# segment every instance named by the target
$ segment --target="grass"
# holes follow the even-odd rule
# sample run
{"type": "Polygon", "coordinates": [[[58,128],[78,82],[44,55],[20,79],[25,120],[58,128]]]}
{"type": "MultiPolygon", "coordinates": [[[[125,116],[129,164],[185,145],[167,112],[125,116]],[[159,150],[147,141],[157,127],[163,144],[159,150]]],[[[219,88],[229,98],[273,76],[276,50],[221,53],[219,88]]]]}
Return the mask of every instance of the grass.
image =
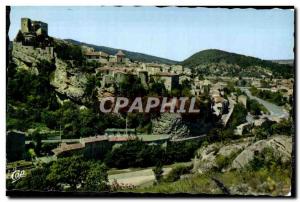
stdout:
{"type": "Polygon", "coordinates": [[[195,174],[187,178],[182,179],[172,183],[164,182],[154,185],[146,187],[139,187],[132,191],[134,192],[141,193],[163,193],[167,194],[178,193],[203,194],[220,194],[224,193],[221,190],[211,178],[212,177],[217,179],[224,184],[225,187],[230,190],[231,194],[246,195],[252,195],[256,194],[261,195],[269,195],[274,196],[287,195],[289,192],[291,184],[290,169],[285,169],[275,168],[271,171],[264,168],[257,171],[241,170],[243,171],[231,171],[223,173],[221,172],[213,172],[205,174],[195,174]]]}
{"type": "Polygon", "coordinates": [[[195,175],[192,177],[184,179],[174,182],[170,183],[164,182],[157,185],[147,187],[143,188],[138,188],[133,192],[144,193],[164,193],[168,194],[177,193],[186,193],[197,194],[201,193],[212,194],[222,194],[222,191],[218,189],[217,185],[208,177],[204,175],[195,175]]]}
{"type": "Polygon", "coordinates": [[[22,167],[29,167],[33,165],[31,161],[19,160],[21,161],[10,162],[12,163],[7,163],[6,169],[12,169],[22,167]]]}

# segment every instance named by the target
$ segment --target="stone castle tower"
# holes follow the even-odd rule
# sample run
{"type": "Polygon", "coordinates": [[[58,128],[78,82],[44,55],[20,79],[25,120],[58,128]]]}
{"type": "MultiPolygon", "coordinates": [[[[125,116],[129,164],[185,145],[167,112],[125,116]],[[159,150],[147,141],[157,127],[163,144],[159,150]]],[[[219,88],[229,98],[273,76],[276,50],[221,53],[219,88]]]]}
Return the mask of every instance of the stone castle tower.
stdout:
{"type": "Polygon", "coordinates": [[[49,36],[48,35],[48,24],[40,21],[32,21],[31,19],[27,18],[21,18],[21,28],[18,33],[15,39],[15,42],[20,42],[24,45],[29,46],[37,46],[42,47],[51,46],[51,40],[49,36]]]}
{"type": "Polygon", "coordinates": [[[48,34],[48,24],[40,21],[31,21],[31,19],[27,18],[22,18],[21,21],[21,32],[24,33],[35,33],[37,35],[43,35],[47,36],[48,34]]]}

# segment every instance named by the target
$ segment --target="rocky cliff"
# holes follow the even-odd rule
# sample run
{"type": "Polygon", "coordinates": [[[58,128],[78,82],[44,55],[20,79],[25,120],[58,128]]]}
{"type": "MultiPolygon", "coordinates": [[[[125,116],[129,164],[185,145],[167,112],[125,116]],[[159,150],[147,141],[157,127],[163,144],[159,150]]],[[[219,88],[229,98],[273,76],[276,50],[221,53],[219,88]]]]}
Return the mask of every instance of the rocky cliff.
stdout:
{"type": "Polygon", "coordinates": [[[275,136],[268,139],[260,140],[253,143],[253,138],[249,138],[243,139],[237,141],[233,141],[227,144],[218,143],[214,143],[199,149],[194,160],[194,172],[204,173],[213,169],[218,169],[219,165],[218,163],[218,159],[221,155],[226,161],[227,166],[221,170],[226,171],[224,170],[240,169],[246,167],[254,158],[256,156],[263,152],[265,148],[269,148],[273,150],[276,155],[281,158],[282,162],[287,162],[291,161],[292,143],[292,138],[287,136],[275,136]]]}
{"type": "Polygon", "coordinates": [[[177,139],[189,136],[190,132],[187,126],[183,123],[182,118],[180,114],[172,113],[162,113],[160,117],[152,121],[152,130],[153,134],[158,135],[171,135],[172,140],[173,139],[177,139]]]}

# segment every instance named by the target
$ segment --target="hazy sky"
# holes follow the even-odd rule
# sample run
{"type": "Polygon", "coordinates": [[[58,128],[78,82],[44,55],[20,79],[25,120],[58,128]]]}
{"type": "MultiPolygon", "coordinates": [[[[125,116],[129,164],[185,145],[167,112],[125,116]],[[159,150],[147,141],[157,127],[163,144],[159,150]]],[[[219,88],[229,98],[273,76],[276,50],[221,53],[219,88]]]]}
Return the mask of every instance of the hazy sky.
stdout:
{"type": "Polygon", "coordinates": [[[183,8],[169,7],[165,8],[145,7],[12,7],[11,18],[10,38],[13,39],[20,28],[20,21],[21,17],[28,17],[34,20],[40,20],[48,23],[49,36],[65,39],[72,39],[88,43],[139,52],[180,61],[201,50],[214,48],[257,57],[265,59],[294,59],[293,51],[294,41],[293,35],[294,31],[294,12],[291,10],[282,10],[278,9],[266,10],[244,9],[200,8],[183,8]]]}

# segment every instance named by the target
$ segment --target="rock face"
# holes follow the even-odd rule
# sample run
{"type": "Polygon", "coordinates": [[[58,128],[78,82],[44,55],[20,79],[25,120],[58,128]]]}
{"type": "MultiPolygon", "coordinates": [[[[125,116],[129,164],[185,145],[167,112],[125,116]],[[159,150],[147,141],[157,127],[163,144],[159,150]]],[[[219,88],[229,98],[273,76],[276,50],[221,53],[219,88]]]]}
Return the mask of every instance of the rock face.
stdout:
{"type": "Polygon", "coordinates": [[[59,59],[56,59],[55,65],[56,67],[55,71],[51,74],[50,84],[55,87],[55,90],[61,94],[65,95],[70,98],[74,100],[78,101],[82,99],[84,95],[85,86],[87,81],[87,79],[86,75],[75,69],[71,67],[71,64],[69,64],[59,59]]]}
{"type": "Polygon", "coordinates": [[[218,166],[216,161],[216,157],[220,155],[227,157],[233,154],[234,153],[240,152],[250,144],[248,139],[247,139],[240,142],[238,142],[232,143],[228,145],[223,145],[220,143],[215,143],[201,148],[197,151],[196,156],[193,162],[194,166],[193,170],[196,172],[200,173],[204,173],[211,170],[211,169],[219,167],[218,166]]]}
{"type": "Polygon", "coordinates": [[[22,69],[26,70],[32,74],[38,75],[39,74],[39,70],[40,63],[45,62],[49,63],[49,64],[53,63],[53,56],[50,51],[49,49],[33,48],[35,47],[29,46],[22,46],[22,44],[15,42],[13,42],[12,49],[12,61],[17,65],[17,69],[22,69]]]}
{"type": "Polygon", "coordinates": [[[228,157],[234,153],[237,155],[229,164],[226,169],[239,169],[244,167],[249,164],[250,161],[253,160],[255,154],[261,153],[264,149],[268,147],[274,149],[275,153],[282,157],[282,161],[286,162],[291,160],[292,144],[292,138],[287,136],[275,136],[268,139],[262,140],[252,143],[252,138],[245,139],[225,145],[218,143],[211,144],[207,146],[203,147],[198,150],[195,158],[193,162],[193,172],[204,173],[214,168],[217,168],[218,166],[216,161],[217,157],[221,155],[225,157],[228,157]]]}
{"type": "Polygon", "coordinates": [[[39,75],[39,71],[42,67],[41,63],[46,63],[55,66],[55,70],[49,75],[50,79],[50,83],[55,89],[59,93],[66,96],[71,99],[78,101],[82,101],[84,94],[85,86],[87,82],[87,77],[85,73],[83,73],[77,68],[69,61],[64,61],[56,57],[55,53],[53,51],[52,47],[39,48],[31,46],[24,46],[20,43],[16,42],[13,42],[12,51],[12,60],[16,65],[17,70],[23,69],[34,75],[39,75]]]}
{"type": "Polygon", "coordinates": [[[189,136],[190,132],[188,128],[183,122],[180,114],[172,113],[162,113],[160,117],[152,122],[152,130],[153,134],[159,135],[162,134],[167,135],[167,134],[171,135],[171,138],[174,139],[178,139],[189,136]]]}
{"type": "Polygon", "coordinates": [[[285,136],[277,136],[270,139],[258,141],[248,147],[237,156],[232,163],[232,168],[242,168],[246,166],[254,157],[255,153],[261,153],[265,148],[269,147],[276,151],[276,155],[277,154],[282,157],[282,161],[285,162],[290,161],[291,159],[292,145],[292,141],[291,137],[285,136]]]}

